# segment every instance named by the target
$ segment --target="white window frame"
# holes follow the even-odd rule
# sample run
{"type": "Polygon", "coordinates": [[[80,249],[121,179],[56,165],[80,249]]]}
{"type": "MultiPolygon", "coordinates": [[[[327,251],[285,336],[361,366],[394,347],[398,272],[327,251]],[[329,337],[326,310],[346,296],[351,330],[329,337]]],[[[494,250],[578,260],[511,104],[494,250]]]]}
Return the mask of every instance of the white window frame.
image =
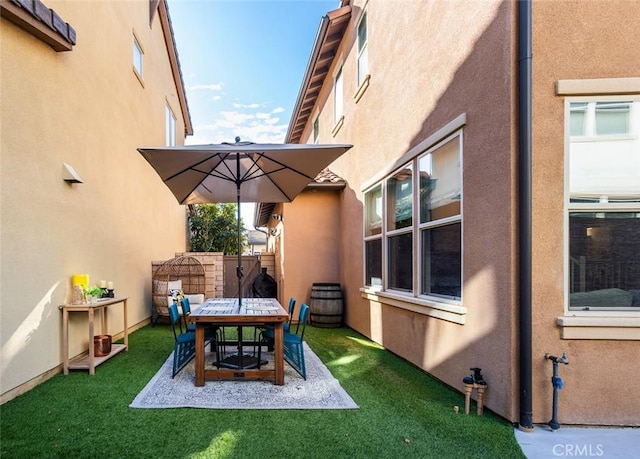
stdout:
{"type": "MultiPolygon", "coordinates": [[[[569,303],[570,281],[569,254],[569,212],[583,210],[614,212],[633,212],[640,208],[638,203],[609,202],[595,203],[570,203],[570,152],[571,140],[588,141],[601,140],[601,138],[582,136],[578,139],[570,136],[571,129],[570,120],[570,103],[575,102],[640,100],[640,78],[621,78],[619,79],[573,80],[560,80],[557,84],[556,94],[565,96],[564,125],[564,136],[565,142],[564,161],[565,181],[564,185],[565,195],[564,228],[564,315],[557,318],[556,323],[560,327],[562,339],[640,340],[640,312],[621,308],[612,310],[593,309],[587,310],[571,309],[569,303]]],[[[616,136],[622,139],[637,136],[638,131],[616,136]]],[[[636,117],[631,123],[638,122],[636,117]]]]}
{"type": "Polygon", "coordinates": [[[361,15],[356,28],[356,36],[357,56],[356,63],[357,87],[359,88],[365,84],[368,80],[367,77],[369,74],[368,42],[368,35],[369,31],[367,17],[368,15],[367,10],[364,10],[361,15]],[[363,23],[366,31],[363,44],[361,46],[359,30],[363,23]],[[361,62],[366,60],[366,68],[361,68],[361,62]]]}
{"type": "MultiPolygon", "coordinates": [[[[378,186],[382,186],[382,229],[380,234],[366,235],[367,204],[366,199],[363,208],[363,270],[362,277],[364,287],[360,289],[362,297],[371,301],[405,309],[421,314],[461,324],[465,324],[466,309],[463,305],[463,291],[459,299],[432,295],[421,294],[421,276],[422,252],[419,239],[423,228],[450,224],[459,222],[461,226],[461,266],[464,259],[464,248],[462,244],[463,219],[462,210],[463,166],[462,161],[464,149],[463,142],[463,127],[466,123],[466,114],[458,117],[405,154],[390,168],[385,170],[363,185],[363,196],[372,191],[378,186]],[[418,172],[419,158],[460,135],[459,152],[460,166],[459,170],[461,194],[460,199],[460,215],[443,219],[437,222],[419,224],[419,180],[413,179],[412,224],[410,230],[413,236],[412,264],[413,268],[412,291],[408,292],[389,288],[388,275],[389,250],[388,236],[405,232],[405,228],[392,231],[388,230],[387,206],[388,202],[386,179],[392,178],[396,172],[409,163],[413,165],[414,176],[418,172]],[[382,239],[381,257],[382,273],[382,285],[366,285],[367,278],[366,242],[373,241],[382,239]]],[[[463,290],[464,286],[463,269],[461,268],[460,281],[463,290]]]]}
{"type": "Polygon", "coordinates": [[[132,55],[132,63],[134,72],[137,77],[141,83],[143,83],[144,67],[144,50],[141,45],[135,33],[133,34],[132,55]]]}
{"type": "Polygon", "coordinates": [[[165,146],[176,146],[177,132],[177,123],[176,118],[168,102],[165,107],[165,146]]]}
{"type": "Polygon", "coordinates": [[[334,125],[337,125],[341,121],[344,116],[344,90],[343,69],[342,64],[338,69],[335,75],[334,80],[334,125]]]}

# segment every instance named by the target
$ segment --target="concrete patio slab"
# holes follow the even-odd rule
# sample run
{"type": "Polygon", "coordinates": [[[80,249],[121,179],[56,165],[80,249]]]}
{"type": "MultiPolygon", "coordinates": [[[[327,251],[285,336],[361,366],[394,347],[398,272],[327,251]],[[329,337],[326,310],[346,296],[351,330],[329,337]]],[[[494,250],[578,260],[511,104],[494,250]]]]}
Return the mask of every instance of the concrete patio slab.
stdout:
{"type": "Polygon", "coordinates": [[[640,428],[620,428],[564,427],[554,431],[546,426],[536,426],[533,432],[528,433],[516,428],[515,433],[516,438],[523,452],[528,459],[542,459],[564,457],[576,458],[583,457],[595,457],[609,459],[627,459],[640,457],[640,428]]]}

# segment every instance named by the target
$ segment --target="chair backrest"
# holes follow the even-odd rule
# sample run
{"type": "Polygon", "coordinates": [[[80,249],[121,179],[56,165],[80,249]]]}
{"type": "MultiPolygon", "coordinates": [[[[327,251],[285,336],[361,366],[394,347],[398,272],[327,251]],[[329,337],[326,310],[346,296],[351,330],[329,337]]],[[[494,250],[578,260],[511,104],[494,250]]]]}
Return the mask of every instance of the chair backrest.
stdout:
{"type": "Polygon", "coordinates": [[[300,307],[298,318],[298,322],[296,326],[296,330],[295,333],[300,336],[301,340],[303,338],[306,326],[308,320],[309,306],[303,303],[300,307]]]}
{"type": "Polygon", "coordinates": [[[179,312],[178,313],[177,305],[174,303],[168,307],[172,331],[174,335],[175,340],[177,341],[178,334],[176,330],[176,324],[180,327],[180,334],[182,334],[182,329],[179,312]]]}
{"type": "Polygon", "coordinates": [[[290,328],[290,326],[293,318],[293,314],[295,309],[295,305],[296,301],[295,298],[291,297],[289,303],[288,310],[289,316],[289,320],[288,322],[290,328]]]}
{"type": "Polygon", "coordinates": [[[191,314],[191,311],[189,299],[187,297],[183,297],[185,298],[182,298],[181,302],[183,314],[185,317],[191,314]]]}

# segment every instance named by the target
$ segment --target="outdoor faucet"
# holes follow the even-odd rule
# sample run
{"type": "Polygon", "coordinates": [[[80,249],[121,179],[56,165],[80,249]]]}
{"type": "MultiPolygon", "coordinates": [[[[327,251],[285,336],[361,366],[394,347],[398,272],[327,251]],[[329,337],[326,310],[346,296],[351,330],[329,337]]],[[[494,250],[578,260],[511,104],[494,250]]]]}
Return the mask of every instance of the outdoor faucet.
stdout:
{"type": "Polygon", "coordinates": [[[561,357],[557,357],[550,354],[545,354],[545,358],[550,360],[555,363],[559,363],[567,365],[569,364],[568,358],[567,357],[566,352],[563,352],[562,356],[561,357]]]}
{"type": "Polygon", "coordinates": [[[558,374],[558,364],[564,364],[568,366],[569,362],[565,352],[564,351],[561,357],[554,356],[549,353],[545,354],[545,359],[551,360],[553,364],[553,375],[551,379],[553,391],[552,412],[552,418],[548,423],[552,430],[556,430],[560,428],[560,425],[558,421],[558,391],[563,388],[563,380],[558,374]]]}

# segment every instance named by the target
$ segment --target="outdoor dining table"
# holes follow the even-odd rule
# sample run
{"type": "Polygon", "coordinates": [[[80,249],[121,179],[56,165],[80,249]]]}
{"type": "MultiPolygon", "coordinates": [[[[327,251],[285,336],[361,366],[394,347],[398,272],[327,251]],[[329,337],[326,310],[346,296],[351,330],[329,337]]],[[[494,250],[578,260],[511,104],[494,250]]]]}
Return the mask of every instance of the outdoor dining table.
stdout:
{"type": "Polygon", "coordinates": [[[206,379],[273,379],[276,385],[284,385],[283,324],[288,321],[288,313],[275,298],[242,298],[241,304],[237,298],[209,298],[201,306],[193,310],[188,319],[195,324],[195,339],[196,343],[195,366],[195,386],[203,386],[206,379]],[[273,326],[275,330],[274,351],[274,368],[261,369],[259,364],[256,368],[247,368],[240,365],[236,368],[229,368],[205,369],[205,329],[209,326],[215,326],[224,327],[235,326],[239,327],[239,358],[242,359],[242,348],[241,327],[246,326],[254,326],[258,327],[273,326]]]}

